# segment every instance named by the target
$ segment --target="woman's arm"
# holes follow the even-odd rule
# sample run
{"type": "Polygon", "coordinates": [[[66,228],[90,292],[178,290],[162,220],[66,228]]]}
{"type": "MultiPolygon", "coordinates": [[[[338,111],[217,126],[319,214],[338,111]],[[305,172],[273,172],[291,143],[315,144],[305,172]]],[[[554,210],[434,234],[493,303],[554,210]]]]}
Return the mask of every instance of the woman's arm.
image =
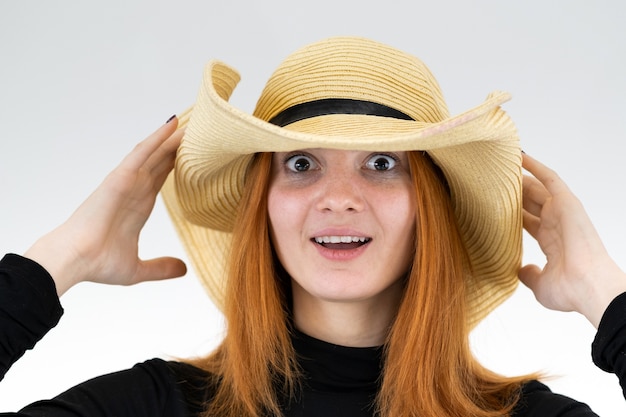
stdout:
{"type": "Polygon", "coordinates": [[[183,132],[177,129],[177,118],[172,118],[146,139],[138,144],[74,213],[63,224],[41,238],[25,253],[25,259],[16,255],[8,255],[0,263],[0,375],[3,376],[13,363],[46,334],[60,319],[62,312],[58,297],[76,283],[83,281],[128,285],[144,281],[170,278],[183,275],[186,271],[184,263],[179,259],[167,257],[144,261],[138,258],[138,245],[139,233],[153,209],[157,194],[173,166],[176,151],[183,132]]]}
{"type": "Polygon", "coordinates": [[[0,261],[0,381],[9,369],[28,349],[32,349],[37,342],[53,327],[57,324],[63,312],[57,296],[54,283],[49,275],[40,265],[33,261],[14,254],[7,254],[0,261]]]}
{"type": "MultiPolygon", "coordinates": [[[[138,258],[138,240],[140,231],[151,213],[159,190],[173,167],[176,150],[182,136],[182,131],[177,131],[177,119],[173,118],[134,148],[100,185],[63,224],[41,238],[22,256],[10,254],[0,260],[0,380],[17,359],[34,346],[59,320],[63,312],[58,297],[78,282],[89,281],[110,284],[128,285],[144,281],[170,278],[183,275],[186,271],[184,263],[179,259],[167,257],[144,261],[138,258]]],[[[172,371],[186,368],[154,359],[129,370],[101,377],[82,383],[51,400],[32,404],[17,414],[12,413],[0,415],[41,416],[45,415],[68,416],[126,415],[131,416],[188,415],[185,397],[190,393],[181,390],[187,377],[172,371]]]]}

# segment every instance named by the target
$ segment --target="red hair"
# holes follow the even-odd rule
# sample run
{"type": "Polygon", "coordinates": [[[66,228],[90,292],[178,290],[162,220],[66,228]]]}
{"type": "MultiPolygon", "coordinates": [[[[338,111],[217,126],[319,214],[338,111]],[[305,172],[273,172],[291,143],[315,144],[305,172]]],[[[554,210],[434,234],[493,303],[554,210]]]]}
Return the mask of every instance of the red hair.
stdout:
{"type": "MultiPolygon", "coordinates": [[[[443,176],[426,153],[409,151],[410,170],[416,189],[417,210],[415,255],[398,312],[386,341],[382,383],[376,404],[379,415],[384,417],[429,416],[462,416],[487,417],[508,415],[517,402],[522,384],[532,377],[507,378],[492,373],[477,362],[469,349],[465,282],[470,270],[469,260],[457,227],[448,190],[443,176]]],[[[249,169],[233,238],[224,313],[227,323],[226,335],[220,347],[208,357],[193,362],[213,375],[211,383],[216,390],[206,407],[206,415],[222,417],[280,415],[280,398],[288,398],[296,394],[299,384],[299,372],[290,336],[290,284],[278,271],[280,267],[271,247],[267,214],[267,191],[270,180],[272,154],[265,153],[256,155],[249,169]]]]}

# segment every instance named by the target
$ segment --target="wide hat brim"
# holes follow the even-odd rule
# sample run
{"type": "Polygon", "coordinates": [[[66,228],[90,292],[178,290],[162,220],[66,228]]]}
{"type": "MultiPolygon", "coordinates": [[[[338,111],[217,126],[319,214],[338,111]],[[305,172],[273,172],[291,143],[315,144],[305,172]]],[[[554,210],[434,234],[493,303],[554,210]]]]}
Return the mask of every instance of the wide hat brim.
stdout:
{"type": "Polygon", "coordinates": [[[179,117],[179,127],[186,130],[178,153],[175,168],[162,190],[162,195],[174,224],[198,276],[218,308],[222,308],[226,281],[225,264],[232,241],[231,231],[240,200],[247,167],[253,155],[258,152],[285,152],[302,149],[321,148],[381,151],[426,151],[442,170],[449,184],[456,217],[470,259],[472,271],[468,278],[469,323],[472,327],[513,293],[518,283],[517,274],[521,260],[522,220],[521,209],[521,155],[518,136],[514,124],[500,106],[511,97],[502,92],[491,93],[483,103],[456,116],[434,123],[419,122],[374,116],[337,114],[320,116],[295,123],[286,127],[278,127],[234,107],[228,101],[239,80],[239,74],[233,69],[217,60],[207,65],[197,101],[189,111],[179,117]]]}

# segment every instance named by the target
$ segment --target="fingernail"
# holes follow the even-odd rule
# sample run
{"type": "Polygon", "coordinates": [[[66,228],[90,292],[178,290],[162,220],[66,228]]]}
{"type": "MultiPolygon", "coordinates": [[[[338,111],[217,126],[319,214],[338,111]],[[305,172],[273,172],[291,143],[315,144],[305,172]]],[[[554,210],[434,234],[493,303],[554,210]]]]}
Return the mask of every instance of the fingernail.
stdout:
{"type": "Polygon", "coordinates": [[[165,124],[166,124],[172,121],[176,116],[175,114],[173,115],[168,119],[167,120],[165,124]]]}
{"type": "Polygon", "coordinates": [[[522,149],[521,148],[521,153],[524,154],[526,154],[526,152],[522,149]]]}

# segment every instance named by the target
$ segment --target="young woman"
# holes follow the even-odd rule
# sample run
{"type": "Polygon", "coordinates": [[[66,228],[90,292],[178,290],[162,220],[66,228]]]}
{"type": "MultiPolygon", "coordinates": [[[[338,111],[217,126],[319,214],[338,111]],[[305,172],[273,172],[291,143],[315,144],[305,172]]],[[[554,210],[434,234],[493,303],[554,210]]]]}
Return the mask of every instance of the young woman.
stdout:
{"type": "Polygon", "coordinates": [[[626,381],[623,350],[626,344],[626,276],[609,257],[579,202],[553,171],[521,153],[513,124],[499,106],[509,96],[495,92],[482,104],[458,116],[450,118],[435,79],[419,60],[398,50],[361,38],[333,38],[308,46],[290,56],[270,78],[252,116],[231,107],[227,101],[239,78],[236,72],[218,61],[210,64],[193,111],[169,121],[128,155],[66,223],[37,241],[23,256],[7,255],[0,265],[0,328],[3,333],[0,355],[3,372],[58,321],[62,312],[57,296],[82,280],[121,285],[184,275],[185,265],[173,257],[143,261],[137,258],[137,238],[161,188],[170,213],[199,276],[227,319],[227,333],[221,345],[211,355],[184,363],[153,359],[126,371],[90,380],[50,400],[26,407],[19,415],[30,416],[329,416],[593,416],[588,406],[552,393],[532,375],[508,379],[488,371],[473,358],[468,345],[469,330],[514,291],[518,276],[547,308],[581,312],[599,329],[593,350],[595,363],[626,381]],[[546,253],[547,265],[520,267],[522,223],[546,253]],[[534,177],[521,178],[521,163],[534,177]]]}

